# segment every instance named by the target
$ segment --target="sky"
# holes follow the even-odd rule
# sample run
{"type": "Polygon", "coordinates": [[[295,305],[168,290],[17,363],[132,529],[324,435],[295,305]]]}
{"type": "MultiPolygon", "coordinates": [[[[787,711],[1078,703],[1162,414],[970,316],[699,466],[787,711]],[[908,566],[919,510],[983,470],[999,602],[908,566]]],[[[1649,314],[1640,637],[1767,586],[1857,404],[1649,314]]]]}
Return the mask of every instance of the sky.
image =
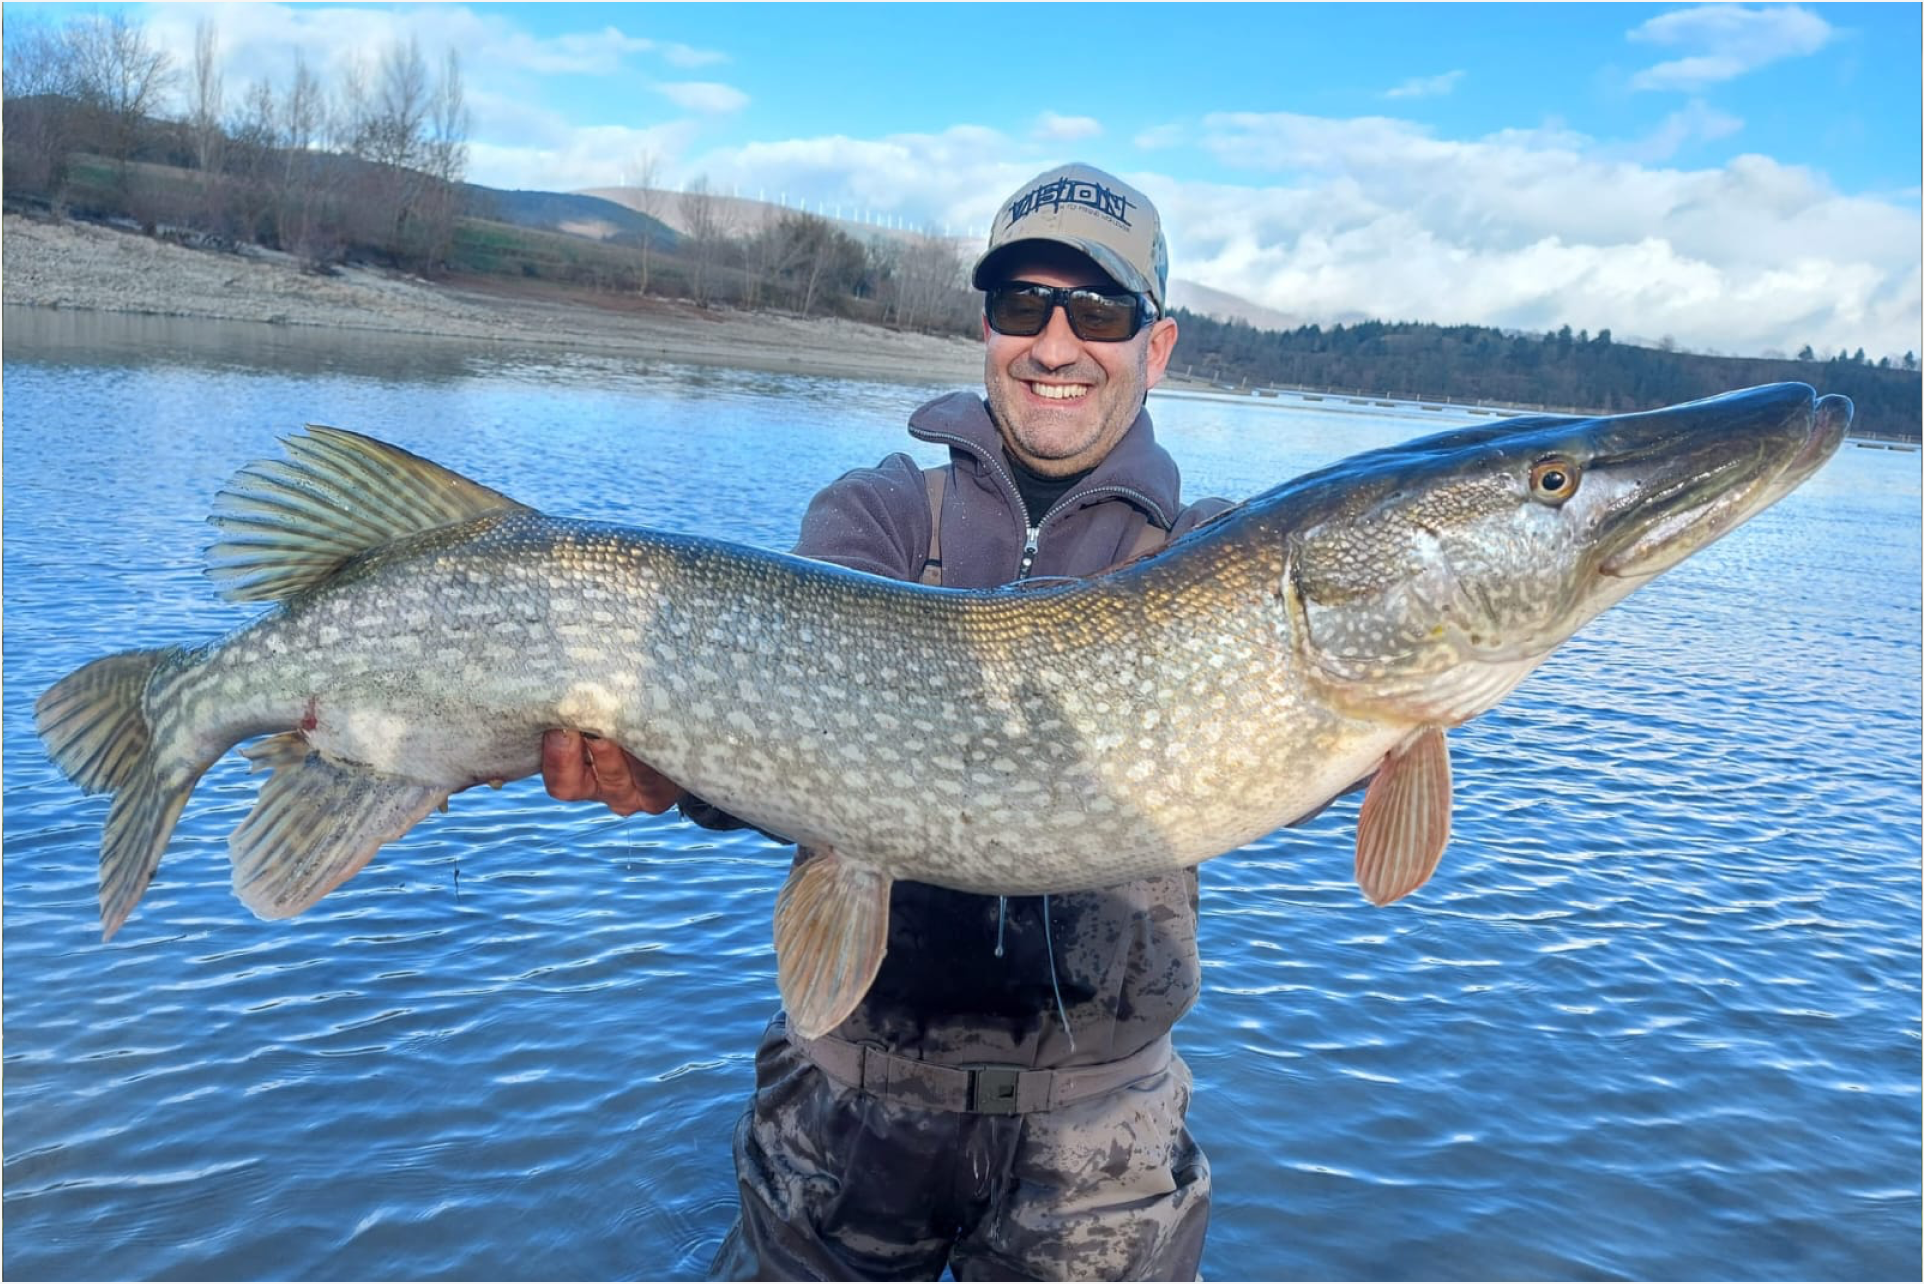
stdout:
{"type": "MultiPolygon", "coordinates": [[[[715,190],[950,234],[982,236],[998,203],[1047,165],[1082,159],[1122,176],[1157,202],[1169,238],[1173,279],[1235,294],[1293,322],[1374,319],[1611,331],[1616,337],[1747,356],[1864,349],[1871,359],[1924,350],[1920,328],[1920,6],[1913,4],[1311,4],[723,4],[129,5],[153,39],[191,66],[195,22],[216,22],[227,102],[236,106],[251,81],[290,84],[296,51],[328,82],[411,34],[431,59],[458,53],[471,117],[469,179],[487,186],[568,191],[653,179],[674,188],[704,176],[715,190]]],[[[75,12],[18,2],[6,6],[7,27],[75,12]]]]}

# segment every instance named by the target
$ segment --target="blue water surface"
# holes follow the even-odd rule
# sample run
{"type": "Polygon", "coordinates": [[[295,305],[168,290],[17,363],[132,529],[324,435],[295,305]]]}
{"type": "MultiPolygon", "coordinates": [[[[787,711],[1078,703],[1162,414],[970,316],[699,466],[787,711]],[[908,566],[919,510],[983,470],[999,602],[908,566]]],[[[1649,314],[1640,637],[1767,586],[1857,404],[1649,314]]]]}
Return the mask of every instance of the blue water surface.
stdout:
{"type": "MultiPolygon", "coordinates": [[[[150,892],[112,944],[99,942],[94,889],[104,799],[83,799],[47,762],[32,729],[32,702],[65,672],[107,651],[210,637],[253,614],[220,602],[200,573],[210,500],[231,474],[305,421],[339,424],[390,439],[546,510],[786,546],[816,488],[897,448],[938,459],[900,431],[908,411],[941,388],[291,330],[8,310],[4,354],[4,1274],[14,1278],[698,1278],[733,1214],[731,1131],[752,1087],[751,1047],[776,1002],[769,920],[788,854],[761,838],[551,802],[533,780],[462,794],[300,919],[257,922],[229,893],[225,841],[257,793],[237,754],[216,765],[197,790],[150,892]]],[[[1198,1084],[1190,1121],[1215,1170],[1207,1278],[1916,1278],[1920,1251],[1920,456],[1848,445],[1806,488],[1594,622],[1490,714],[1453,733],[1456,828],[1441,874],[1407,902],[1373,910],[1350,881],[1355,801],[1201,867],[1206,992],[1177,1033],[1198,1084]]],[[[1151,408],[1192,494],[1248,495],[1328,460],[1470,419],[1468,410],[1155,394],[1151,408]]]]}

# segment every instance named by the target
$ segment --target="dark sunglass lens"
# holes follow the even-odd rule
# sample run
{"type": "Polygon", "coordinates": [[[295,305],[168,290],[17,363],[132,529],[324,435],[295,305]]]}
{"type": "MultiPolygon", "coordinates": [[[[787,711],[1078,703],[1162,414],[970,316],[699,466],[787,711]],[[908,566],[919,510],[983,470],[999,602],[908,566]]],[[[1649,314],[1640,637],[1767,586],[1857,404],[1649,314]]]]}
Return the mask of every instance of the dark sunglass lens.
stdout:
{"type": "Polygon", "coordinates": [[[1104,341],[1118,341],[1130,338],[1135,333],[1136,307],[1134,299],[1119,299],[1087,292],[1077,292],[1068,300],[1067,308],[1073,329],[1085,340],[1104,341]]]}
{"type": "Polygon", "coordinates": [[[989,297],[989,318],[992,327],[999,332],[1018,337],[1032,336],[1040,332],[1046,324],[1054,303],[1048,291],[1010,287],[996,290],[989,297]]]}

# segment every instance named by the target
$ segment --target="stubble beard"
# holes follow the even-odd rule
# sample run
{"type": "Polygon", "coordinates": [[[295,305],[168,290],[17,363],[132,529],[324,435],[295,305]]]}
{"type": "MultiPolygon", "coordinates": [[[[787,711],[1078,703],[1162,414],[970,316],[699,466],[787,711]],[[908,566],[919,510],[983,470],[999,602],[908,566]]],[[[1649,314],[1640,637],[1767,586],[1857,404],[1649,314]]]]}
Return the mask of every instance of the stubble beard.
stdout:
{"type": "MultiPolygon", "coordinates": [[[[1081,418],[1090,407],[1028,414],[1026,383],[1031,379],[1046,379],[1048,375],[1035,371],[1021,378],[1005,369],[987,384],[989,410],[1004,440],[1018,445],[1032,468],[1048,476],[1057,471],[1048,465],[1073,458],[1103,440],[1113,444],[1121,439],[1138,414],[1147,377],[1147,350],[1137,353],[1133,368],[1134,399],[1107,371],[1099,372],[1085,400],[1098,403],[1093,426],[1081,418]],[[1074,415],[1072,437],[1050,430],[1049,420],[1074,415]]],[[[1076,370],[1049,372],[1058,378],[1075,379],[1076,370]]]]}

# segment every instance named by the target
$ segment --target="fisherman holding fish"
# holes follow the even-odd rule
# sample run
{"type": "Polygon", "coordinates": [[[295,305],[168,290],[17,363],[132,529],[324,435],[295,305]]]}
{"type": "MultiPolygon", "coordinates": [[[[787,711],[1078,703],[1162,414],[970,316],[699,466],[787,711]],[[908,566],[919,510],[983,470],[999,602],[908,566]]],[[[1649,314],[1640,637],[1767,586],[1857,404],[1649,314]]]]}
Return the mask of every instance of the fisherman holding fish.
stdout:
{"type": "MultiPolygon", "coordinates": [[[[947,1267],[959,1278],[1197,1278],[1210,1202],[1209,1164],[1184,1125],[1192,1077],[1171,1046],[1171,1030],[1199,993],[1195,867],[1092,891],[1006,899],[897,880],[889,900],[887,953],[865,999],[832,1032],[806,1039],[778,1012],[757,1049],[757,1092],[735,1135],[741,1211],[711,1269],[717,1278],[938,1278],[947,1267]]],[[[896,579],[981,590],[1035,577],[1091,575],[1154,549],[1226,506],[1222,500],[1183,504],[1177,465],[1155,440],[1145,394],[1163,378],[1179,331],[1166,313],[1167,249],[1157,210],[1140,192],[1098,169],[1075,163],[1039,174],[1002,205],[972,283],[984,292],[985,389],[938,397],[909,417],[910,435],[950,449],[947,465],[924,471],[905,453],[844,475],[812,500],[795,553],[896,579]]],[[[739,824],[612,743],[557,730],[543,743],[543,782],[557,799],[602,801],[621,814],[672,808],[711,829],[739,824]]]]}

